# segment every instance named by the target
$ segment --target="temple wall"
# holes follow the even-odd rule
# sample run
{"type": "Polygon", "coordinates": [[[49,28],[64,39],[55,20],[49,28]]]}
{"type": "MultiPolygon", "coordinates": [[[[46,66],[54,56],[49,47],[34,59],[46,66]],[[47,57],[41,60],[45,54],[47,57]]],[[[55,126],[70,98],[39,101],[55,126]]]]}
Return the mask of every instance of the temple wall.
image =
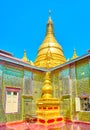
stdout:
{"type": "Polygon", "coordinates": [[[86,60],[82,60],[81,62],[77,63],[76,67],[76,71],[77,85],[77,94],[78,96],[82,95],[83,96],[85,94],[90,94],[90,88],[89,84],[90,86],[89,82],[90,78],[89,75],[90,77],[89,64],[88,59],[84,59],[86,60]]]}
{"type": "MultiPolygon", "coordinates": [[[[22,89],[23,85],[23,72],[24,71],[20,70],[6,66],[3,66],[2,79],[3,77],[2,84],[2,103],[4,114],[5,115],[1,117],[4,118],[7,120],[5,121],[9,121],[20,120],[21,118],[21,114],[22,104],[23,103],[19,102],[19,108],[18,113],[7,113],[5,112],[6,100],[6,87],[15,88],[13,89],[18,88],[20,89],[20,93],[19,100],[21,100],[22,89]]],[[[11,106],[10,104],[10,108],[13,107],[15,106],[11,106]]],[[[2,120],[0,117],[1,122],[2,120]]],[[[4,119],[3,120],[4,122],[4,119]]]]}
{"type": "Polygon", "coordinates": [[[71,90],[72,92],[71,84],[70,73],[70,69],[68,65],[67,67],[66,67],[61,71],[62,83],[62,93],[61,91],[63,106],[63,114],[65,119],[71,119],[71,118],[72,114],[71,116],[72,107],[72,103],[71,105],[72,101],[72,95],[71,90]]]}
{"type": "Polygon", "coordinates": [[[33,94],[32,107],[32,114],[35,115],[36,115],[36,108],[37,110],[36,102],[40,97],[41,99],[42,93],[42,88],[44,81],[44,75],[41,73],[33,73],[33,89],[32,96],[33,94]]]}
{"type": "Polygon", "coordinates": [[[78,114],[78,120],[85,121],[90,121],[90,115],[89,117],[90,113],[90,102],[89,100],[89,104],[87,104],[87,99],[89,99],[90,100],[90,65],[88,57],[87,59],[82,60],[78,62],[77,61],[76,67],[76,71],[77,85],[77,96],[79,97],[81,105],[80,112],[78,114]],[[85,99],[86,101],[81,101],[85,99]],[[84,108],[85,107],[87,108],[84,108]]]}
{"type": "Polygon", "coordinates": [[[70,107],[71,105],[71,95],[70,97],[71,89],[71,82],[69,72],[70,74],[69,70],[70,71],[68,67],[65,67],[65,68],[59,71],[54,72],[56,71],[54,71],[52,80],[53,82],[53,84],[52,84],[54,92],[52,93],[54,93],[54,97],[57,97],[60,101],[60,114],[64,116],[65,119],[71,119],[71,111],[72,107],[70,107]]]}
{"type": "Polygon", "coordinates": [[[4,110],[4,104],[3,97],[4,99],[3,89],[3,85],[2,87],[3,83],[3,67],[4,66],[0,65],[0,115],[1,119],[0,117],[0,122],[5,122],[6,120],[6,118],[4,110]]]}
{"type": "Polygon", "coordinates": [[[25,70],[21,69],[23,68],[18,68],[11,66],[0,65],[0,115],[1,119],[0,117],[0,122],[6,122],[18,120],[22,120],[23,119],[25,114],[31,114],[32,112],[32,93],[33,89],[32,78],[32,72],[25,70]]]}
{"type": "Polygon", "coordinates": [[[76,84],[77,86],[76,82],[77,84],[76,79],[76,77],[75,64],[71,64],[73,65],[70,65],[70,71],[71,85],[71,89],[72,93],[71,91],[72,100],[71,105],[72,103],[71,107],[72,105],[72,113],[71,111],[72,120],[76,120],[77,118],[76,112],[75,103],[76,94],[77,90],[75,89],[77,89],[76,84]]]}
{"type": "Polygon", "coordinates": [[[90,104],[90,72],[90,62],[88,58],[85,58],[85,59],[77,61],[77,62],[64,67],[61,69],[56,70],[58,71],[53,71],[52,80],[52,84],[54,92],[53,93],[54,97],[56,97],[60,99],[60,111],[61,115],[63,115],[65,119],[77,120],[86,121],[90,121],[90,117],[87,115],[90,115],[90,107],[88,107],[88,110],[84,110],[82,107],[85,103],[81,100],[86,97],[90,104]]]}
{"type": "Polygon", "coordinates": [[[53,97],[58,98],[60,95],[58,82],[58,73],[56,72],[54,72],[52,76],[51,74],[51,81],[53,89],[53,97]]]}
{"type": "Polygon", "coordinates": [[[33,73],[29,71],[25,70],[24,69],[24,74],[23,87],[22,92],[23,90],[22,99],[22,117],[24,120],[25,116],[26,115],[29,114],[27,115],[32,115],[32,100],[33,96],[32,98],[33,84],[33,73]]]}

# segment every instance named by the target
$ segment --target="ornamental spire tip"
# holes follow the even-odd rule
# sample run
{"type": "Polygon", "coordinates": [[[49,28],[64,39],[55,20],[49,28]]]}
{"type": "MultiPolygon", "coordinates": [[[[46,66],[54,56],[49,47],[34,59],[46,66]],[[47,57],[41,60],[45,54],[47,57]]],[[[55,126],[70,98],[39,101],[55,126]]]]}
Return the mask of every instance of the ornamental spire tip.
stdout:
{"type": "Polygon", "coordinates": [[[51,17],[51,15],[52,11],[50,9],[49,11],[49,17],[51,17]]]}

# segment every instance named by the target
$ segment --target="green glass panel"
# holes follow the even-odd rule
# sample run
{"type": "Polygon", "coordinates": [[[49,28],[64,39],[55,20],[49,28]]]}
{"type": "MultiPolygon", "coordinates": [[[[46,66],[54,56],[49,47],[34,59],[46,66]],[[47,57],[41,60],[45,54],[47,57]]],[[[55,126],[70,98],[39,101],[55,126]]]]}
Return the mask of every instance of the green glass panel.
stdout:
{"type": "Polygon", "coordinates": [[[69,68],[62,70],[62,76],[65,77],[69,75],[69,68]]]}
{"type": "Polygon", "coordinates": [[[22,70],[18,70],[14,68],[4,67],[4,74],[10,75],[18,77],[23,77],[23,71],[22,70]]]}
{"type": "Polygon", "coordinates": [[[90,74],[89,69],[89,64],[87,63],[79,65],[76,67],[76,69],[77,79],[81,79],[87,77],[89,77],[89,72],[90,74]]]}
{"type": "Polygon", "coordinates": [[[32,77],[32,73],[29,71],[24,71],[24,76],[28,78],[31,78],[32,77]]]}
{"type": "Polygon", "coordinates": [[[75,67],[71,67],[73,68],[70,68],[70,77],[73,78],[71,79],[76,78],[75,69],[75,67]]]}

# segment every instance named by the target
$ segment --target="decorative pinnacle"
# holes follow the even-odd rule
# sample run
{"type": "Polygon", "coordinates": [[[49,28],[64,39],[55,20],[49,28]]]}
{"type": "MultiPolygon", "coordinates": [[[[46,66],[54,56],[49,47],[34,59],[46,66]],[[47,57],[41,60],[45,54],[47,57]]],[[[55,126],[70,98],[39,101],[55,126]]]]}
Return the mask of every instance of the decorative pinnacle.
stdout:
{"type": "Polygon", "coordinates": [[[50,78],[50,72],[46,72],[44,84],[42,88],[42,92],[43,94],[42,98],[46,99],[51,98],[52,98],[52,88],[50,78]]]}
{"type": "Polygon", "coordinates": [[[24,50],[24,54],[26,57],[26,50],[24,50]]]}
{"type": "Polygon", "coordinates": [[[49,10],[49,16],[47,24],[46,35],[49,34],[55,35],[54,34],[53,23],[51,17],[51,10],[49,10]]]}
{"type": "Polygon", "coordinates": [[[22,59],[23,61],[28,62],[28,59],[26,54],[26,50],[24,50],[24,55],[22,59]]]}
{"type": "Polygon", "coordinates": [[[49,11],[49,17],[51,17],[51,15],[52,11],[50,9],[49,11]]]}
{"type": "Polygon", "coordinates": [[[74,53],[73,54],[72,59],[74,59],[78,57],[76,53],[76,49],[74,49],[74,53]]]}

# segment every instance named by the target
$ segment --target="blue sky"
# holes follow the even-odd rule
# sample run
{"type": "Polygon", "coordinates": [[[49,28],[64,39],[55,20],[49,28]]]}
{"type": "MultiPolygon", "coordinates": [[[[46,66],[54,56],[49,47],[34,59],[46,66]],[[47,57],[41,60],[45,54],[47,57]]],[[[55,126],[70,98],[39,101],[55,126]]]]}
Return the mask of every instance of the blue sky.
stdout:
{"type": "Polygon", "coordinates": [[[0,49],[11,52],[14,56],[18,58],[22,58],[23,56],[23,51],[25,50],[27,51],[27,55],[30,60],[34,61],[36,57],[38,48],[44,39],[46,30],[46,23],[48,19],[49,13],[48,15],[48,10],[52,10],[52,14],[51,14],[54,25],[54,27],[55,37],[62,47],[64,51],[64,54],[67,59],[72,57],[74,47],[77,51],[78,56],[80,56],[86,53],[89,48],[90,50],[90,0],[1,0],[0,3],[0,49]]]}

